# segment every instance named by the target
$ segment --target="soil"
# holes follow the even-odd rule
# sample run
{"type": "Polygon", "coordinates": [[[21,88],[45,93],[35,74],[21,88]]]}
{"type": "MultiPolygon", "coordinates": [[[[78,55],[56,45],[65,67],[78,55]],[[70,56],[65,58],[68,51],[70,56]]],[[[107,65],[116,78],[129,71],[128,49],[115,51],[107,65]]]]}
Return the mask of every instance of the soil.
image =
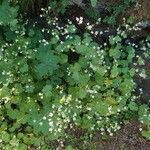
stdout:
{"type": "MultiPolygon", "coordinates": [[[[133,7],[132,5],[131,7],[129,6],[125,12],[121,12],[124,14],[120,15],[119,19],[124,18],[122,17],[127,17],[132,16],[134,18],[135,22],[146,20],[150,20],[150,1],[148,0],[137,0],[137,4],[133,7]]],[[[125,1],[123,0],[102,0],[98,3],[105,4],[107,6],[119,5],[120,4],[125,1]]]]}
{"type": "Polygon", "coordinates": [[[127,12],[126,10],[126,15],[128,16],[132,16],[135,20],[137,22],[143,20],[150,20],[150,0],[138,0],[138,4],[136,8],[135,6],[133,10],[133,8],[128,8],[127,12]]]}
{"type": "MultiPolygon", "coordinates": [[[[92,138],[93,139],[86,139],[86,132],[85,130],[74,127],[72,128],[74,129],[67,129],[67,133],[72,136],[71,137],[69,141],[68,139],[63,141],[64,145],[64,146],[71,145],[72,145],[75,150],[149,150],[150,148],[150,141],[149,141],[141,136],[141,131],[140,133],[139,129],[141,126],[139,122],[135,120],[131,121],[122,127],[117,133],[110,137],[109,135],[106,139],[102,139],[100,132],[96,132],[92,138]]],[[[55,146],[60,144],[56,143],[53,143],[55,146]]],[[[60,150],[63,150],[63,148],[60,148],[60,150]]]]}
{"type": "Polygon", "coordinates": [[[140,126],[138,122],[136,121],[131,121],[131,122],[124,126],[115,136],[111,137],[105,141],[101,141],[97,140],[99,138],[97,138],[95,144],[96,142],[96,150],[149,150],[150,148],[150,141],[148,141],[141,137],[140,133],[139,132],[139,128],[140,126]]]}

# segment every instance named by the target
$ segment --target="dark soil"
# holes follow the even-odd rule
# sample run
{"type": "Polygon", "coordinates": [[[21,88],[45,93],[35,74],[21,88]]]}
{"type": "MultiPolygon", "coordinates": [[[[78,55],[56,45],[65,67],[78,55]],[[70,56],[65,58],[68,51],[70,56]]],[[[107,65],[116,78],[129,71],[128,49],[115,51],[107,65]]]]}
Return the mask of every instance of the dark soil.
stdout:
{"type": "MultiPolygon", "coordinates": [[[[70,138],[66,139],[67,140],[63,139],[64,147],[71,144],[74,149],[75,150],[149,150],[150,148],[150,141],[149,141],[141,136],[141,132],[139,131],[140,125],[140,123],[139,122],[134,120],[135,121],[131,121],[125,125],[115,134],[111,137],[109,136],[105,138],[107,139],[102,139],[100,132],[96,132],[91,139],[86,131],[85,130],[77,128],[78,127],[73,127],[73,129],[68,129],[67,132],[70,136],[70,138]]],[[[60,145],[59,142],[53,142],[55,143],[50,143],[55,147],[59,147],[59,149],[62,150],[66,149],[58,146],[60,145]]]]}
{"type": "Polygon", "coordinates": [[[123,14],[126,14],[126,16],[132,16],[135,20],[137,22],[143,20],[150,20],[150,0],[138,0],[139,5],[137,5],[137,7],[132,8],[128,8],[128,10],[123,14]]]}
{"type": "Polygon", "coordinates": [[[136,121],[132,121],[126,125],[119,131],[118,132],[115,136],[111,137],[105,141],[98,141],[97,138],[95,143],[96,145],[96,150],[149,150],[150,148],[150,141],[148,141],[141,137],[141,136],[139,132],[139,128],[140,126],[138,122],[136,121]]]}

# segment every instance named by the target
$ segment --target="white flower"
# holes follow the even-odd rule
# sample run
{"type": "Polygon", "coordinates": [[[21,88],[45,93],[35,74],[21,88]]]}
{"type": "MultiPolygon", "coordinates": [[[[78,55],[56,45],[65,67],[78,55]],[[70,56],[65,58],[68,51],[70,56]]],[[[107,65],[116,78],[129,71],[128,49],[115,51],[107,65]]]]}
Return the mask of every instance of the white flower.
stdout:
{"type": "Polygon", "coordinates": [[[50,120],[49,125],[52,126],[53,124],[52,120],[51,122],[50,120]]]}
{"type": "Polygon", "coordinates": [[[53,129],[51,128],[49,128],[49,130],[51,133],[53,129]]]}
{"type": "Polygon", "coordinates": [[[58,128],[58,132],[61,132],[61,128],[58,128]]]}
{"type": "Polygon", "coordinates": [[[52,117],[53,115],[53,113],[49,113],[49,116],[52,117]]]}
{"type": "Polygon", "coordinates": [[[79,22],[79,18],[77,17],[76,16],[76,21],[79,22]]]}
{"type": "Polygon", "coordinates": [[[108,134],[111,136],[113,136],[113,133],[108,134]]]}
{"type": "Polygon", "coordinates": [[[44,115],[43,120],[46,120],[46,117],[44,115]]]}
{"type": "Polygon", "coordinates": [[[93,29],[92,28],[92,25],[88,25],[87,28],[89,30],[93,29]]]}
{"type": "Polygon", "coordinates": [[[37,120],[33,120],[34,124],[36,121],[37,120]]]}
{"type": "Polygon", "coordinates": [[[100,35],[104,34],[103,33],[103,31],[100,31],[100,35]]]}
{"type": "Polygon", "coordinates": [[[43,124],[43,122],[40,122],[39,125],[42,126],[43,124]]]}

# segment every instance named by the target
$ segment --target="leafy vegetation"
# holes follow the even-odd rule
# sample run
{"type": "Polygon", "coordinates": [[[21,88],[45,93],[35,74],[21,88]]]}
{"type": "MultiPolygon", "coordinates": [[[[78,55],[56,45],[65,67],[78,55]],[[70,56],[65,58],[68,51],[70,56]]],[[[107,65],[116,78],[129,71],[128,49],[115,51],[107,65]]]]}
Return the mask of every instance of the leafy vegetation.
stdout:
{"type": "MultiPolygon", "coordinates": [[[[131,5],[137,1],[134,0],[122,0],[124,1],[120,4],[116,4],[114,7],[114,5],[110,6],[112,5],[109,6],[108,11],[109,11],[111,15],[110,16],[106,16],[104,20],[104,22],[107,22],[108,24],[115,25],[117,24],[117,18],[121,13],[125,12],[127,8],[131,5]]],[[[131,21],[131,18],[130,19],[131,21]]]]}
{"type": "Polygon", "coordinates": [[[93,7],[96,6],[97,2],[97,0],[91,0],[91,4],[93,7]]]}
{"type": "MultiPolygon", "coordinates": [[[[110,36],[108,42],[101,45],[95,42],[90,34],[85,32],[83,36],[80,36],[77,28],[69,20],[67,24],[60,25],[61,19],[51,16],[51,7],[45,8],[40,16],[42,20],[45,20],[45,26],[41,28],[40,23],[33,23],[32,25],[22,21],[18,14],[18,6],[13,7],[9,5],[9,1],[4,1],[0,7],[0,67],[0,101],[1,105],[0,116],[0,133],[0,148],[6,150],[12,149],[21,150],[31,149],[33,147],[44,150],[54,148],[47,144],[50,141],[61,139],[68,137],[66,130],[73,127],[74,125],[85,130],[90,133],[97,131],[101,131],[102,138],[108,135],[112,136],[116,131],[120,129],[122,124],[133,118],[138,118],[147,127],[142,131],[142,135],[147,138],[150,138],[150,117],[149,108],[146,104],[142,105],[138,102],[140,96],[135,96],[134,92],[136,88],[136,83],[134,82],[135,68],[131,66],[135,57],[135,48],[130,43],[124,44],[122,41],[127,38],[127,33],[120,30],[116,35],[110,36]]],[[[67,145],[66,150],[73,149],[71,145],[67,145]]],[[[91,1],[93,6],[96,5],[96,1],[91,1]]],[[[51,5],[55,6],[55,0],[51,5]]],[[[146,47],[142,43],[141,48],[146,47]]],[[[60,11],[64,11],[66,6],[60,11]]],[[[147,37],[147,42],[150,40],[147,37]]]]}

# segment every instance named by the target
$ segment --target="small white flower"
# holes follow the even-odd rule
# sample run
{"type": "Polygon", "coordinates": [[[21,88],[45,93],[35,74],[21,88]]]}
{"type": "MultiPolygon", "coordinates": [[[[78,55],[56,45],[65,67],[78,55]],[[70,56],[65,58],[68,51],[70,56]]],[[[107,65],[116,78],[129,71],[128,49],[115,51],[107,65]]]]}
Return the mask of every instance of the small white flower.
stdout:
{"type": "Polygon", "coordinates": [[[43,124],[43,122],[40,122],[39,125],[42,126],[43,124]]]}
{"type": "Polygon", "coordinates": [[[86,29],[91,30],[92,29],[92,25],[90,25],[86,27],[88,28],[86,29]]]}
{"type": "Polygon", "coordinates": [[[51,133],[53,129],[51,128],[49,128],[49,130],[51,133]]]}
{"type": "Polygon", "coordinates": [[[49,116],[52,117],[53,115],[53,113],[49,113],[49,116]]]}
{"type": "Polygon", "coordinates": [[[111,136],[113,136],[113,133],[108,134],[111,136]]]}
{"type": "Polygon", "coordinates": [[[46,120],[46,117],[44,115],[43,120],[46,120]]]}
{"type": "Polygon", "coordinates": [[[33,120],[34,124],[36,121],[37,120],[33,120]]]}
{"type": "Polygon", "coordinates": [[[79,22],[79,18],[77,17],[76,16],[76,21],[79,22]]]}
{"type": "Polygon", "coordinates": [[[52,120],[51,122],[50,120],[49,125],[52,126],[53,124],[52,120]]]}
{"type": "Polygon", "coordinates": [[[104,34],[103,33],[103,31],[100,31],[100,35],[104,34]]]}

